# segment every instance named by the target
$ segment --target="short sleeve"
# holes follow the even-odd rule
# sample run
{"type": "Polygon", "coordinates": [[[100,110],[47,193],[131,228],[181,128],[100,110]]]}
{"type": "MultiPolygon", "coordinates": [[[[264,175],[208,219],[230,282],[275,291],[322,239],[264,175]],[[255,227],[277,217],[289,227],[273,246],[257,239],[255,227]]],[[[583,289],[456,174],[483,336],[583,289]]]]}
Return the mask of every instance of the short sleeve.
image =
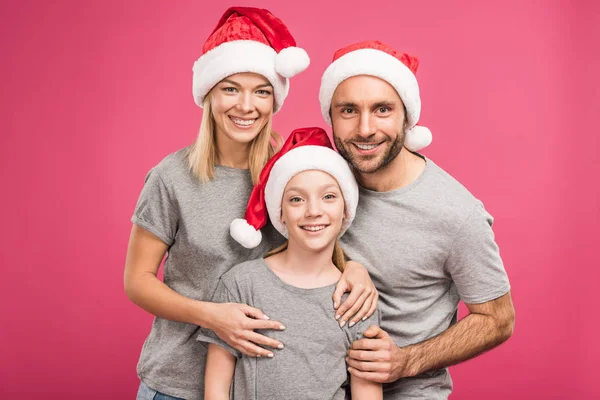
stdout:
{"type": "Polygon", "coordinates": [[[493,219],[481,204],[475,207],[463,224],[456,236],[445,264],[445,269],[451,276],[458,290],[459,295],[464,302],[470,304],[478,304],[493,300],[505,294],[510,290],[510,286],[492,229],[493,219]]]}
{"type": "Polygon", "coordinates": [[[358,323],[351,327],[348,325],[345,326],[345,330],[351,346],[353,341],[362,339],[364,331],[365,331],[371,326],[375,325],[379,326],[381,321],[381,314],[378,308],[370,317],[363,321],[359,321],[358,323]]]}
{"type": "Polygon", "coordinates": [[[164,242],[169,246],[173,244],[177,230],[179,215],[177,207],[178,207],[171,189],[165,183],[158,172],[155,167],[146,176],[145,183],[139,198],[131,221],[136,225],[152,233],[164,242]]]}
{"type": "MultiPolygon", "coordinates": [[[[220,338],[212,330],[202,327],[201,327],[196,341],[216,344],[222,347],[238,359],[241,359],[242,353],[236,349],[233,348],[220,338]]],[[[232,293],[226,286],[221,277],[218,284],[217,288],[210,302],[219,303],[240,303],[239,297],[232,293]]]]}

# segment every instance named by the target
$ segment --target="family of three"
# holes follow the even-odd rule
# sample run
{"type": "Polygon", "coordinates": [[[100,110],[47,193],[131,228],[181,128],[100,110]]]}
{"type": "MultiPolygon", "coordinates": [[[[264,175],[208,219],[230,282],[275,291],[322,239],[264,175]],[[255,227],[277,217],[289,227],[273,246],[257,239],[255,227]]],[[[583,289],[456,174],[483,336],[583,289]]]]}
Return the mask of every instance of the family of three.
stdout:
{"type": "Polygon", "coordinates": [[[514,315],[509,282],[491,229],[493,220],[480,201],[430,159],[418,152],[431,142],[431,132],[418,124],[421,105],[416,74],[418,59],[373,40],[338,49],[322,77],[319,99],[324,119],[331,127],[337,153],[322,128],[298,128],[283,142],[272,126],[272,116],[282,107],[289,90],[289,79],[307,68],[310,60],[281,21],[267,10],[247,7],[228,8],[203,46],[203,53],[193,66],[193,96],[204,110],[198,136],[193,144],[166,157],[148,173],[132,219],[133,224],[125,268],[125,292],[134,303],[156,316],[136,366],[140,382],[137,399],[375,399],[447,399],[453,385],[446,367],[468,360],[504,342],[512,335],[514,315]],[[458,321],[458,302],[463,301],[470,313],[458,321]],[[156,277],[164,258],[164,280],[156,277]]]}

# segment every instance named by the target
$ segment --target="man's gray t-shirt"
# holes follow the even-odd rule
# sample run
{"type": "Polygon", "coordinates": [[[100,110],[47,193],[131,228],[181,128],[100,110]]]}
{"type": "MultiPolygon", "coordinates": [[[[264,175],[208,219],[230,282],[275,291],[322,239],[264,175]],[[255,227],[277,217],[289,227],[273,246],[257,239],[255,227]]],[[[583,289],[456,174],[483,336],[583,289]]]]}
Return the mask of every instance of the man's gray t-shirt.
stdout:
{"type": "MultiPolygon", "coordinates": [[[[421,176],[410,185],[390,192],[374,192],[361,187],[357,212],[352,225],[341,239],[342,246],[349,257],[366,266],[380,294],[379,306],[382,316],[381,327],[388,332],[399,347],[421,342],[443,332],[456,322],[458,304],[461,299],[466,303],[481,303],[495,299],[507,293],[510,287],[491,227],[493,220],[478,200],[453,178],[430,160],[426,159],[427,164],[421,176]]],[[[417,377],[401,379],[384,387],[384,399],[413,398],[435,399],[447,398],[453,387],[447,368],[428,372],[417,377]]]]}
{"type": "Polygon", "coordinates": [[[272,319],[282,322],[287,328],[283,331],[268,331],[260,332],[285,344],[284,350],[274,350],[274,358],[255,358],[244,356],[238,351],[230,347],[211,331],[203,328],[198,337],[199,341],[218,344],[226,349],[237,358],[233,386],[233,398],[246,400],[261,399],[313,400],[332,399],[346,399],[346,390],[349,380],[345,358],[352,342],[361,338],[364,331],[370,326],[379,324],[379,312],[352,327],[340,328],[334,317],[333,300],[335,285],[311,289],[303,289],[287,284],[274,274],[262,258],[239,264],[222,276],[212,301],[244,303],[259,308],[272,319]]]}
{"type": "MultiPolygon", "coordinates": [[[[229,225],[233,219],[243,217],[252,187],[250,171],[219,166],[215,166],[215,177],[211,182],[202,183],[189,172],[185,156],[186,148],[168,156],[149,172],[132,218],[132,222],[154,234],[169,246],[164,266],[164,283],[173,290],[191,299],[209,301],[212,297],[221,275],[240,262],[259,257],[267,251],[283,242],[283,238],[270,226],[262,228],[263,240],[256,249],[247,250],[229,236],[229,225]]],[[[137,368],[139,378],[152,388],[171,396],[192,400],[204,398],[204,374],[206,347],[196,341],[198,326],[156,317],[153,323],[151,331],[144,344],[137,368]]]]}

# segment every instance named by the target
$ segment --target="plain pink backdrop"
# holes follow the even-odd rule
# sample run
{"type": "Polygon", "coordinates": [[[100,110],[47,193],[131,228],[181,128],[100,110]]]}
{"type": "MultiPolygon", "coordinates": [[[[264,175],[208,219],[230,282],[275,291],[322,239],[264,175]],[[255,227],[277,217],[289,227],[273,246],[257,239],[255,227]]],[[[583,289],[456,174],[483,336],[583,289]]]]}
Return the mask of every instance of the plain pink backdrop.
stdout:
{"type": "MultiPolygon", "coordinates": [[[[153,318],[125,298],[122,277],[132,212],[147,171],[169,153],[193,142],[202,115],[191,96],[191,69],[205,39],[229,2],[136,0],[122,1],[20,1],[3,1],[0,6],[1,94],[0,121],[1,223],[0,338],[0,397],[26,399],[134,399],[138,383],[134,367],[153,318]]],[[[514,337],[498,349],[451,369],[455,384],[454,399],[589,399],[598,397],[598,281],[599,215],[598,136],[600,3],[593,1],[422,1],[400,2],[344,1],[237,1],[239,5],[267,7],[285,21],[301,46],[310,53],[313,62],[306,72],[293,79],[291,93],[274,124],[283,135],[300,126],[324,126],[317,99],[320,77],[336,48],[359,40],[378,39],[421,58],[419,77],[423,102],[422,122],[433,131],[434,143],[424,152],[469,188],[496,218],[494,229],[511,282],[517,317],[514,337]]]]}

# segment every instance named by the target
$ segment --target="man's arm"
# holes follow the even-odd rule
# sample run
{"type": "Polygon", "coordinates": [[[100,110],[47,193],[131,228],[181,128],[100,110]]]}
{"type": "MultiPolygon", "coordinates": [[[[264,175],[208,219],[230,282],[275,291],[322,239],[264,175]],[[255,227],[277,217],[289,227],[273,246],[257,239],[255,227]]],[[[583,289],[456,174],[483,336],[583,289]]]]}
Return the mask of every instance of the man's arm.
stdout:
{"type": "Polygon", "coordinates": [[[377,382],[391,382],[404,377],[415,376],[427,371],[453,365],[473,358],[501,344],[512,335],[514,324],[514,310],[510,292],[500,298],[480,304],[465,304],[471,313],[439,335],[420,343],[401,348],[396,345],[386,332],[375,326],[370,327],[363,335],[367,338],[353,342],[347,361],[352,375],[377,382]]]}

